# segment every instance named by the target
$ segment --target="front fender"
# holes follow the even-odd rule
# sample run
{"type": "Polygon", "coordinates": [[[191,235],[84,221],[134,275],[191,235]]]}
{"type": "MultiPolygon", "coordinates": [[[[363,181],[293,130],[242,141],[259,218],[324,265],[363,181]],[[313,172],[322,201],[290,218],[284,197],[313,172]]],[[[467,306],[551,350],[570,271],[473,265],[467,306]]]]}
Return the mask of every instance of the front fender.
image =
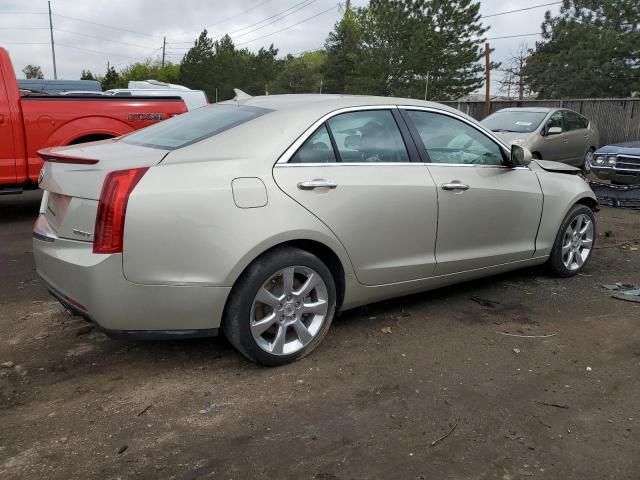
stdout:
{"type": "Polygon", "coordinates": [[[538,170],[537,174],[542,188],[544,201],[542,215],[536,243],[536,256],[549,255],[551,251],[561,224],[571,208],[576,204],[587,199],[597,203],[595,195],[585,180],[580,176],[538,170]]]}

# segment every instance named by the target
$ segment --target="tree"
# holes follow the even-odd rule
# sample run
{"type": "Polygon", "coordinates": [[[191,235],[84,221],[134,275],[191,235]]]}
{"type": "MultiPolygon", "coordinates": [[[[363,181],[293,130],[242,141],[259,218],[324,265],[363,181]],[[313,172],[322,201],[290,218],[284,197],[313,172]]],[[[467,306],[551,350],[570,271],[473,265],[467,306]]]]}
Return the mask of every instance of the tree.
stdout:
{"type": "Polygon", "coordinates": [[[529,78],[526,72],[525,68],[528,58],[533,52],[522,42],[515,53],[512,53],[510,57],[506,60],[505,65],[502,69],[503,77],[499,81],[500,89],[500,93],[506,94],[507,98],[517,97],[520,101],[526,96],[532,95],[531,89],[529,83],[529,78]]]}
{"type": "Polygon", "coordinates": [[[141,62],[137,62],[127,66],[119,72],[120,79],[124,85],[128,85],[128,81],[141,81],[151,79],[169,83],[175,83],[179,81],[180,77],[180,65],[165,61],[164,67],[159,59],[153,59],[149,58],[141,62]]]}
{"type": "Polygon", "coordinates": [[[90,70],[85,70],[83,69],[81,73],[80,80],[96,80],[96,78],[92,73],[90,70]]]}
{"type": "Polygon", "coordinates": [[[480,87],[484,79],[484,69],[481,63],[483,38],[488,28],[481,24],[479,12],[479,2],[472,0],[371,0],[369,6],[345,12],[345,17],[338,23],[326,42],[327,56],[326,81],[332,90],[353,93],[421,97],[448,99],[463,96],[480,87]]]}
{"type": "Polygon", "coordinates": [[[640,88],[640,3],[636,0],[564,0],[559,15],[553,16],[547,11],[542,27],[543,40],[537,44],[525,67],[526,74],[530,77],[532,89],[539,92],[539,98],[614,97],[626,97],[640,88]]]}
{"type": "Polygon", "coordinates": [[[288,55],[280,66],[278,75],[273,83],[272,92],[277,94],[286,93],[319,93],[322,87],[324,92],[323,71],[327,57],[325,50],[318,50],[319,51],[306,52],[298,57],[288,55]]]}
{"type": "Polygon", "coordinates": [[[25,75],[26,79],[44,79],[44,76],[42,70],[40,66],[30,64],[28,65],[22,69],[23,74],[25,75]]]}
{"type": "Polygon", "coordinates": [[[103,90],[107,90],[117,88],[121,88],[125,86],[122,81],[118,73],[112,65],[107,70],[105,76],[98,79],[100,82],[103,90]]]}
{"type": "Polygon", "coordinates": [[[213,46],[213,40],[209,38],[206,28],[196,40],[193,47],[189,50],[183,58],[180,65],[180,83],[194,89],[205,90],[211,99],[215,91],[210,73],[212,66],[212,59],[214,55],[213,46]]]}
{"type": "Polygon", "coordinates": [[[330,32],[325,42],[326,56],[326,61],[323,67],[322,72],[324,79],[324,90],[331,93],[355,93],[358,88],[355,80],[358,76],[358,68],[361,56],[362,40],[360,24],[357,14],[348,7],[342,19],[334,25],[334,30],[330,32]]]}

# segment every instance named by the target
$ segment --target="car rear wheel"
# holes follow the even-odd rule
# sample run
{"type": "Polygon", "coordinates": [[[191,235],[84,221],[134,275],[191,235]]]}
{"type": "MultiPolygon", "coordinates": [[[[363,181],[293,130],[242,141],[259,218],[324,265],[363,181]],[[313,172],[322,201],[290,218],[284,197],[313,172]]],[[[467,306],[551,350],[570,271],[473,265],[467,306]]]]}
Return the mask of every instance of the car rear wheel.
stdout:
{"type": "Polygon", "coordinates": [[[229,341],[246,357],[260,364],[271,366],[282,365],[299,359],[310,353],[319,345],[329,328],[335,312],[336,300],[335,282],[327,266],[313,254],[297,248],[278,248],[257,259],[240,278],[233,290],[226,310],[222,328],[229,341]]]}
{"type": "Polygon", "coordinates": [[[549,261],[549,266],[553,274],[560,277],[569,277],[575,275],[584,268],[592,253],[596,236],[596,225],[594,212],[588,207],[584,205],[575,205],[566,216],[557,235],[549,261]]]}

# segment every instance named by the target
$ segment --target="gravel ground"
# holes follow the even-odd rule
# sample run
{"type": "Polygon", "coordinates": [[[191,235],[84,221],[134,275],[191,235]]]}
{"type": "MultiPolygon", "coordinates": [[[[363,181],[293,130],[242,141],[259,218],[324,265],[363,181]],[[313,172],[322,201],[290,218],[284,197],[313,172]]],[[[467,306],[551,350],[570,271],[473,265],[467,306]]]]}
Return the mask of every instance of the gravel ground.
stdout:
{"type": "Polygon", "coordinates": [[[146,343],[111,340],[77,317],[70,317],[37,281],[32,260],[30,230],[39,202],[38,192],[0,198],[0,479],[215,479],[282,478],[323,480],[400,478],[405,479],[640,479],[640,304],[613,299],[600,285],[617,282],[640,283],[640,211],[604,209],[599,213],[599,246],[587,268],[578,277],[562,280],[547,277],[542,269],[530,269],[361,308],[341,315],[316,353],[294,365],[273,369],[256,367],[234,351],[224,339],[146,343]],[[500,333],[545,336],[541,338],[520,338],[500,333]]]}

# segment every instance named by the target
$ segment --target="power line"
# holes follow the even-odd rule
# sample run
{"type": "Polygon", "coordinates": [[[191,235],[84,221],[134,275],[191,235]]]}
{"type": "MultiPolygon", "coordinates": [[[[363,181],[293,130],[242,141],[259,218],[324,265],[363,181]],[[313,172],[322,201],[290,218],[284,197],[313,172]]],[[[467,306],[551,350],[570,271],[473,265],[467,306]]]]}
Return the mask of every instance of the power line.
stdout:
{"type": "MultiPolygon", "coordinates": [[[[238,32],[242,31],[279,16],[280,17],[259,27],[235,36],[234,39],[248,35],[279,21],[309,6],[317,0],[304,0],[276,14],[250,25],[227,33],[227,35],[231,36],[238,32]],[[288,13],[287,14],[288,10],[293,10],[288,13]]],[[[177,48],[181,48],[188,51],[191,47],[175,47],[177,48]]],[[[183,42],[186,43],[193,43],[193,41],[189,42],[183,42]]],[[[219,37],[218,40],[222,38],[223,37],[219,37]]]]}
{"type": "Polygon", "coordinates": [[[237,37],[235,38],[244,36],[277,22],[309,6],[317,0],[304,0],[285,10],[284,11],[248,26],[228,33],[231,36],[236,33],[242,31],[271,19],[280,15],[302,4],[306,4],[286,14],[281,17],[276,19],[257,28],[235,36],[237,37]]]}
{"type": "Polygon", "coordinates": [[[521,37],[530,36],[538,36],[542,34],[538,32],[536,33],[531,33],[512,35],[507,36],[495,37],[488,38],[485,40],[497,40],[504,39],[521,37]]]}
{"type": "Polygon", "coordinates": [[[555,5],[563,3],[560,1],[556,1],[549,3],[536,5],[519,9],[508,11],[501,12],[488,15],[482,15],[482,18],[487,18],[504,15],[514,13],[530,10],[543,7],[555,5]]]}
{"type": "Polygon", "coordinates": [[[122,41],[109,39],[108,38],[81,33],[55,27],[54,30],[71,34],[100,40],[108,42],[117,43],[138,48],[142,48],[147,49],[150,47],[145,45],[140,45],[122,41]]]}
{"type": "Polygon", "coordinates": [[[59,14],[53,14],[54,16],[68,19],[76,21],[90,24],[95,25],[102,27],[134,34],[142,36],[145,36],[153,38],[162,38],[161,36],[153,35],[145,32],[135,31],[114,26],[100,23],[87,20],[75,17],[59,14]]]}
{"type": "Polygon", "coordinates": [[[79,47],[58,43],[55,44],[58,46],[79,50],[96,54],[112,56],[124,58],[133,59],[133,57],[128,56],[119,54],[102,51],[101,51],[79,47]]]}
{"type": "Polygon", "coordinates": [[[329,12],[329,11],[336,10],[339,6],[335,6],[328,9],[322,11],[301,21],[288,26],[271,33],[270,33],[235,45],[239,46],[247,44],[276,34],[294,27],[295,26],[299,25],[319,16],[329,12]]]}
{"type": "MultiPolygon", "coordinates": [[[[231,16],[225,18],[207,27],[204,28],[208,30],[213,27],[232,19],[249,12],[273,0],[264,0],[264,1],[245,10],[231,16]]],[[[192,30],[194,31],[189,31],[181,34],[177,34],[177,36],[183,36],[190,35],[194,33],[199,33],[203,30],[192,30]]]]}

